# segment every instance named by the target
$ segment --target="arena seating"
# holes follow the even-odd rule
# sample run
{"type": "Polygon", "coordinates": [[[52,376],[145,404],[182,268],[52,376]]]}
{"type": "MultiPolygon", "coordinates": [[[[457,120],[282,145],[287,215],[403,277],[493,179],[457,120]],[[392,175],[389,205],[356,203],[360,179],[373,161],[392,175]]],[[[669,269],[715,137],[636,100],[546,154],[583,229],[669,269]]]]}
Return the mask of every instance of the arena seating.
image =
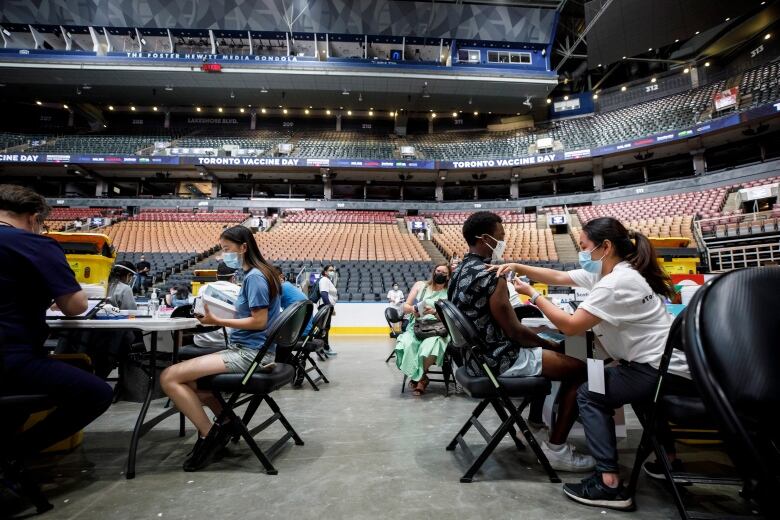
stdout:
{"type": "Polygon", "coordinates": [[[396,224],[396,213],[385,211],[332,211],[325,210],[321,211],[314,211],[294,212],[288,213],[285,217],[285,223],[365,223],[388,224],[396,224]]]}
{"type": "Polygon", "coordinates": [[[256,234],[256,238],[263,254],[274,261],[311,259],[397,261],[430,261],[430,257],[417,240],[408,234],[403,234],[396,224],[345,223],[291,223],[287,221],[275,226],[270,231],[256,234]]]}
{"type": "Polygon", "coordinates": [[[170,142],[172,136],[160,135],[131,136],[127,135],[76,135],[59,137],[52,142],[33,147],[33,151],[47,153],[90,154],[135,154],[146,148],[154,146],[155,142],[170,142]]]}
{"type": "MultiPolygon", "coordinates": [[[[430,215],[436,225],[462,225],[465,220],[474,212],[441,212],[430,215]]],[[[536,214],[527,214],[508,211],[503,211],[499,210],[494,212],[501,217],[504,224],[515,223],[536,223],[536,214]]]]}
{"type": "Polygon", "coordinates": [[[744,109],[777,101],[780,97],[780,63],[776,61],[771,63],[750,69],[744,73],[739,85],[739,94],[741,98],[740,109],[744,109]]]}
{"type": "Polygon", "coordinates": [[[196,213],[188,212],[166,212],[142,211],[140,214],[130,218],[129,221],[146,221],[169,222],[210,222],[233,223],[237,224],[242,222],[252,215],[238,211],[226,211],[209,213],[201,212],[196,213]]]}
{"type": "Polygon", "coordinates": [[[254,149],[263,150],[264,154],[268,155],[272,154],[276,145],[287,142],[290,136],[290,132],[281,132],[274,130],[231,130],[230,135],[220,136],[214,136],[212,132],[207,135],[189,135],[178,139],[170,146],[185,148],[221,148],[226,145],[237,146],[242,149],[254,149]]]}
{"type": "Polygon", "coordinates": [[[43,140],[52,137],[44,134],[30,134],[14,133],[0,132],[0,151],[25,144],[29,144],[35,141],[43,140]]]}
{"type": "Polygon", "coordinates": [[[293,142],[295,147],[291,156],[300,157],[317,157],[328,158],[332,157],[357,158],[391,159],[395,157],[395,148],[387,135],[358,132],[343,131],[339,132],[331,131],[296,133],[293,142]]]}
{"type": "MultiPolygon", "coordinates": [[[[504,226],[507,245],[503,258],[506,261],[558,262],[558,257],[550,229],[538,229],[535,223],[505,223],[504,226]]],[[[437,225],[438,232],[433,235],[432,240],[447,258],[451,258],[454,253],[461,256],[469,249],[462,235],[462,220],[460,225],[437,225]]]]}

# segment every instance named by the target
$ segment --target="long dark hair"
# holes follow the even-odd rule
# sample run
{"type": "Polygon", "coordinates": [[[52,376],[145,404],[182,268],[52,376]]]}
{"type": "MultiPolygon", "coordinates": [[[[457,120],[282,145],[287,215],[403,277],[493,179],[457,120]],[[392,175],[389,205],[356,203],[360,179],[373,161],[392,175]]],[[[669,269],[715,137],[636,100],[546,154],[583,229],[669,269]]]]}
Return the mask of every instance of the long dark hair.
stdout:
{"type": "Polygon", "coordinates": [[[247,250],[244,256],[244,262],[261,271],[266,278],[269,288],[269,300],[276,298],[281,293],[281,287],[278,278],[275,274],[270,263],[266,261],[262,255],[250,229],[240,225],[223,230],[219,239],[227,240],[239,245],[246,244],[247,250]]]}
{"type": "Polygon", "coordinates": [[[655,248],[646,236],[641,233],[627,230],[620,221],[611,217],[602,217],[591,220],[583,226],[582,230],[594,244],[599,245],[608,240],[612,243],[618,256],[629,263],[634,269],[640,273],[655,293],[664,296],[671,298],[674,293],[669,276],[663,271],[658,263],[655,248]]]}

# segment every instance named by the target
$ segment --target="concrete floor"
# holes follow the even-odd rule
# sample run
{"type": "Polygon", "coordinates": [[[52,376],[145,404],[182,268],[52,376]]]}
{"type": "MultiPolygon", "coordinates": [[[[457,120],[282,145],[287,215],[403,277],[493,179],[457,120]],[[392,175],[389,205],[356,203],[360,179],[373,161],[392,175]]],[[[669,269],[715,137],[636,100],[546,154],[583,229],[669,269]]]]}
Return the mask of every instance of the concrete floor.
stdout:
{"type": "MultiPolygon", "coordinates": [[[[194,429],[188,424],[186,439],[177,437],[178,419],[168,419],[140,441],[136,479],[128,481],[123,475],[130,435],[140,404],[122,402],[114,406],[86,430],[84,446],[64,456],[43,458],[34,469],[56,509],[42,517],[47,519],[238,518],[400,518],[420,515],[424,518],[540,519],[639,518],[677,518],[676,512],[664,487],[642,477],[637,497],[638,511],[629,514],[578,505],[563,497],[560,485],[550,483],[528,449],[521,455],[506,438],[470,485],[457,481],[468,464],[460,449],[448,453],[444,448],[476,404],[461,393],[444,398],[442,385],[432,383],[426,396],[400,395],[401,374],[392,363],[382,362],[393,346],[390,339],[375,337],[343,337],[332,340],[339,356],[321,364],[332,382],[317,393],[307,386],[299,389],[286,388],[275,394],[278,404],[304,440],[305,446],[286,445],[273,461],[280,474],[267,476],[244,442],[232,448],[232,455],[197,473],[184,473],[180,467],[194,440],[194,429]]],[[[629,437],[620,441],[620,452],[625,474],[629,471],[639,433],[633,414],[628,414],[629,437]]],[[[279,423],[256,437],[261,446],[268,446],[281,430],[279,423]]],[[[696,487],[717,500],[733,496],[733,492],[696,487]]],[[[564,481],[579,480],[583,476],[561,473],[564,481]]],[[[165,400],[153,401],[152,414],[161,409],[165,400]]],[[[482,442],[478,434],[470,434],[472,446],[482,442]]],[[[8,502],[0,501],[0,512],[11,508],[8,502]]],[[[584,450],[584,438],[573,439],[584,450]]]]}

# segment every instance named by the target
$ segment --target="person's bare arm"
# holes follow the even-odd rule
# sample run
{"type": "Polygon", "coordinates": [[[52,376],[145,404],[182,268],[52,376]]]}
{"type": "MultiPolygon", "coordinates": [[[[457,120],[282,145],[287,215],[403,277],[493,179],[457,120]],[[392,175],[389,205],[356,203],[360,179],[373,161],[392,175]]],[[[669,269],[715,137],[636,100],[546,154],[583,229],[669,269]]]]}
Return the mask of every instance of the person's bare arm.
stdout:
{"type": "Polygon", "coordinates": [[[563,286],[575,286],[575,284],[570,276],[567,272],[552,269],[530,266],[514,263],[508,263],[506,264],[494,265],[488,266],[487,270],[496,272],[497,276],[502,276],[507,272],[512,271],[521,276],[526,276],[532,280],[550,285],[563,286]]]}
{"type": "Polygon", "coordinates": [[[88,300],[86,292],[82,290],[69,294],[60,296],[55,299],[55,303],[64,315],[69,316],[76,316],[86,311],[88,307],[88,300]]]}
{"type": "Polygon", "coordinates": [[[412,314],[416,313],[416,309],[414,307],[414,302],[416,298],[420,287],[422,282],[417,282],[413,287],[408,296],[406,301],[403,306],[403,310],[404,314],[412,314]]]}
{"type": "MultiPolygon", "coordinates": [[[[602,321],[601,319],[581,308],[577,309],[574,314],[570,314],[560,309],[552,302],[542,295],[536,298],[535,304],[557,329],[565,335],[570,336],[580,335],[602,321]]],[[[531,297],[536,292],[533,287],[517,279],[513,280],[514,286],[518,293],[531,297]]]]}
{"type": "Polygon", "coordinates": [[[489,300],[490,312],[507,337],[514,343],[524,346],[535,346],[553,349],[557,349],[557,345],[541,338],[528,328],[521,324],[516,315],[514,309],[509,302],[507,285],[505,278],[499,278],[498,285],[489,300]]]}

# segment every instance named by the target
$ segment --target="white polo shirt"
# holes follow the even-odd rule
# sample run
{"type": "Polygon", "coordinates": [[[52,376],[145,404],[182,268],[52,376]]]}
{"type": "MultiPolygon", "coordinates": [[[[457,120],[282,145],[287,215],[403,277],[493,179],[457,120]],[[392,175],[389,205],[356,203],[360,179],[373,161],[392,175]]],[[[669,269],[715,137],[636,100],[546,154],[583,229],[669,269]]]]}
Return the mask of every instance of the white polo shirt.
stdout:
{"type": "MultiPolygon", "coordinates": [[[[605,276],[589,273],[581,269],[568,272],[575,285],[589,290],[590,294],[579,307],[602,320],[593,330],[609,356],[615,359],[647,364],[659,368],[670,329],[674,318],[667,310],[662,298],[654,293],[644,278],[627,262],[621,262],[616,265],[611,273],[605,276]]],[[[691,378],[686,358],[682,351],[674,349],[670,363],[669,372],[689,379],[691,378]]]]}

